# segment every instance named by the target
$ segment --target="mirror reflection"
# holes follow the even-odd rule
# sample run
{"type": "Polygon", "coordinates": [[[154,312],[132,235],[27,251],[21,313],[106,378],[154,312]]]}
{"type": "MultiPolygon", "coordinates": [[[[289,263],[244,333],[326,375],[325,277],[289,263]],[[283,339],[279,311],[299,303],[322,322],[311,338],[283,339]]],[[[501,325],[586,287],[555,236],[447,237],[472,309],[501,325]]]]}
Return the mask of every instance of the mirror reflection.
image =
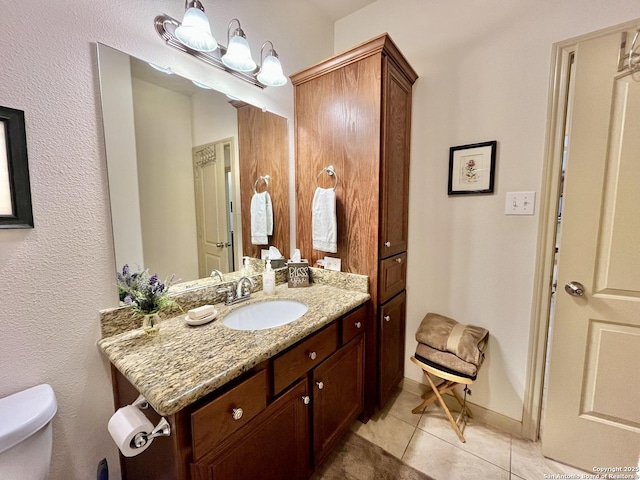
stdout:
{"type": "Polygon", "coordinates": [[[198,83],[155,68],[147,63],[104,45],[98,45],[98,55],[116,264],[115,270],[128,263],[134,270],[146,268],[164,278],[174,274],[182,283],[207,277],[215,270],[225,273],[241,269],[243,255],[257,256],[286,231],[286,243],[289,235],[286,119],[238,101],[198,83]],[[243,216],[241,210],[247,190],[252,191],[256,177],[269,173],[282,191],[270,191],[274,207],[281,213],[274,219],[274,232],[265,245],[246,245],[243,253],[243,229],[248,239],[251,228],[249,211],[243,216]],[[250,118],[264,116],[271,125],[273,117],[285,127],[275,136],[272,131],[261,134],[260,127],[265,121],[254,121],[248,125],[238,125],[246,116],[238,112],[251,110],[250,118]],[[265,163],[275,150],[284,158],[273,174],[265,163]],[[262,138],[271,142],[268,149],[253,147],[262,138]]]}

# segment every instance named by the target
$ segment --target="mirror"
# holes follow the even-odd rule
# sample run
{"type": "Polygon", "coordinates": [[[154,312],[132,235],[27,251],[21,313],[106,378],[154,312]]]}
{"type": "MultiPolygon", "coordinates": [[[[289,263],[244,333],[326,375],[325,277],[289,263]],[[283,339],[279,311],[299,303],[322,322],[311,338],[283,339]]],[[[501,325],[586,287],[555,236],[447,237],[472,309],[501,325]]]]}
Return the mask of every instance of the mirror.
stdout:
{"type": "Polygon", "coordinates": [[[173,274],[181,283],[208,277],[214,269],[224,273],[240,269],[243,255],[259,257],[262,250],[273,244],[283,251],[289,248],[288,145],[286,119],[247,104],[167,71],[160,70],[147,63],[107,46],[98,44],[98,57],[116,265],[116,270],[128,263],[133,270],[147,268],[163,279],[173,274]],[[265,185],[255,181],[262,175],[270,175],[269,189],[274,211],[273,234],[265,245],[252,245],[249,207],[253,190],[264,191],[265,185]]]}

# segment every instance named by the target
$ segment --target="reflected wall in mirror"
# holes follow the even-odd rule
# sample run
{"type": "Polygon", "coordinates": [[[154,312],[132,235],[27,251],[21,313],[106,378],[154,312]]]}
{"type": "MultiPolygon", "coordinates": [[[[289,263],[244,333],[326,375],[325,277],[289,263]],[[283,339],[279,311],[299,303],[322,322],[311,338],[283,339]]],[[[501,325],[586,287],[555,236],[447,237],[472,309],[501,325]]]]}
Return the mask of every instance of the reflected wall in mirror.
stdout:
{"type": "MultiPolygon", "coordinates": [[[[112,48],[98,44],[98,56],[114,242],[116,269],[127,263],[133,268],[146,268],[164,278],[173,274],[182,282],[208,277],[213,269],[226,273],[240,268],[243,249],[243,230],[250,231],[250,212],[241,208],[241,193],[253,188],[255,179],[252,170],[242,167],[245,163],[267,169],[276,168],[264,163],[283,153],[284,161],[277,163],[278,173],[269,173],[280,178],[278,185],[271,183],[269,189],[275,211],[274,220],[274,234],[268,241],[286,236],[286,249],[289,242],[287,143],[287,120],[251,106],[246,106],[256,111],[256,117],[249,126],[239,127],[238,120],[245,121],[226,95],[197,85],[190,80],[155,69],[151,65],[112,48]],[[239,151],[239,143],[257,145],[264,140],[273,142],[276,137],[282,144],[272,143],[267,149],[246,149],[246,160],[239,151]],[[261,130],[260,116],[278,119],[279,131],[261,130]],[[239,130],[248,132],[239,139],[239,130]]],[[[245,254],[259,255],[259,250],[249,247],[245,254]]]]}

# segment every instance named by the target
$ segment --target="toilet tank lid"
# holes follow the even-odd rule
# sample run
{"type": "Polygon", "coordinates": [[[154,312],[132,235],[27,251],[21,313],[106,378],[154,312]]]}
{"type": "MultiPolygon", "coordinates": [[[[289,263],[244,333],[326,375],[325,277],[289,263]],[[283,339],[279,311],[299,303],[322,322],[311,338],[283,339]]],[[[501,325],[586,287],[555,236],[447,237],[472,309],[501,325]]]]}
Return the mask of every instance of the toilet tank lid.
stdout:
{"type": "Polygon", "coordinates": [[[55,395],[50,385],[46,384],[41,384],[0,399],[0,453],[4,452],[29,437],[48,424],[57,411],[57,404],[55,395]]]}

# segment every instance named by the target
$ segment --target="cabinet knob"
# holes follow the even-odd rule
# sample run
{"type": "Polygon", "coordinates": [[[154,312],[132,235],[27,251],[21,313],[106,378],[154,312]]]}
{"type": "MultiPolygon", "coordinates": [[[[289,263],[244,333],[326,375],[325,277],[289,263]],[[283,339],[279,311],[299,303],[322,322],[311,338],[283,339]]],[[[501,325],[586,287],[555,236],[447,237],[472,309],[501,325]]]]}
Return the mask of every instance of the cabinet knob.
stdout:
{"type": "Polygon", "coordinates": [[[324,385],[322,381],[318,382],[316,382],[316,386],[317,385],[319,390],[322,390],[324,387],[324,385]]]}
{"type": "Polygon", "coordinates": [[[388,241],[383,244],[387,247],[390,247],[391,246],[391,242],[388,241]]]}
{"type": "Polygon", "coordinates": [[[302,396],[302,400],[305,405],[308,405],[310,402],[310,397],[308,396],[302,396]]]}
{"type": "Polygon", "coordinates": [[[383,317],[385,321],[389,322],[391,319],[391,317],[387,315],[386,315],[383,317]]]}
{"type": "Polygon", "coordinates": [[[402,258],[398,258],[395,260],[398,264],[402,263],[402,258]]]}
{"type": "Polygon", "coordinates": [[[360,329],[362,325],[361,322],[355,322],[355,324],[354,324],[356,328],[360,329]]]}
{"type": "Polygon", "coordinates": [[[241,408],[234,408],[232,411],[232,416],[234,420],[239,420],[242,418],[243,414],[243,409],[241,408]]]}
{"type": "Polygon", "coordinates": [[[309,353],[309,357],[311,360],[315,360],[317,357],[317,353],[314,351],[313,351],[309,353]]]}

